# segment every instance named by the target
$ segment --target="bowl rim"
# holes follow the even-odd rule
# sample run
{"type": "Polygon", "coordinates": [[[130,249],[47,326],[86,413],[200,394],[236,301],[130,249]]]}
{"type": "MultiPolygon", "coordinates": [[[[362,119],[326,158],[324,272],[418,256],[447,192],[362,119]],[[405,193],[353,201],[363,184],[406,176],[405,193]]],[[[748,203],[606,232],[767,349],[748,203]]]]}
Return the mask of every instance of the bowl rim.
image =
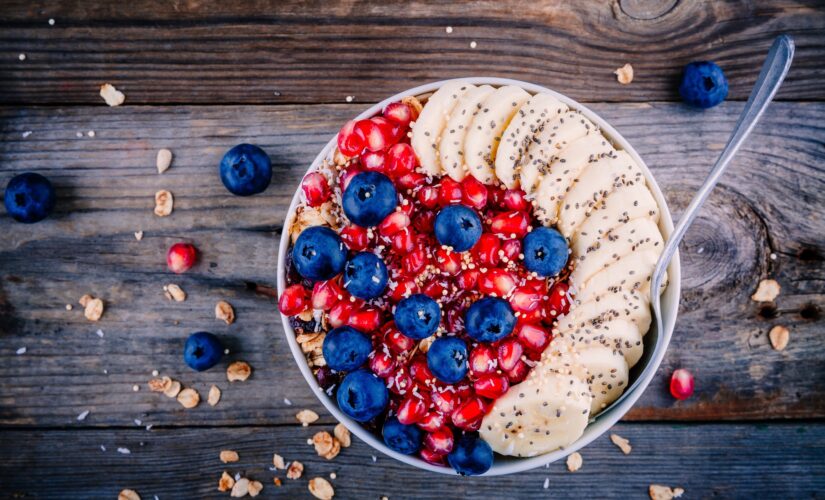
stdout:
{"type": "MultiPolygon", "coordinates": [[[[657,335],[647,364],[634,382],[617,400],[591,420],[580,437],[567,447],[533,457],[497,457],[492,466],[483,476],[505,475],[533,469],[559,460],[589,444],[608,430],[626,413],[639,398],[651,381],[661,363],[673,332],[679,305],[681,282],[680,256],[677,251],[668,268],[669,283],[661,298],[664,330],[663,334],[657,335]]],[[[354,119],[363,119],[376,115],[388,104],[407,96],[418,96],[433,92],[448,82],[459,81],[471,84],[496,86],[515,85],[533,94],[540,92],[550,94],[574,109],[579,111],[598,126],[604,135],[627,153],[637,162],[660,209],[660,227],[666,239],[673,232],[673,223],[665,198],[648,167],[629,142],[603,118],[577,101],[546,87],[518,80],[493,77],[465,77],[432,82],[405,90],[367,108],[354,119]]],[[[305,380],[326,409],[360,439],[382,453],[417,468],[443,474],[456,475],[451,467],[432,465],[415,456],[402,454],[390,449],[374,434],[339,410],[336,402],[319,385],[309,366],[286,316],[279,313],[291,352],[305,380]]],[[[279,245],[277,268],[277,289],[280,296],[286,285],[285,260],[290,238],[289,232],[300,197],[300,189],[296,189],[286,215],[279,245]]],[[[330,158],[336,145],[336,133],[315,158],[306,172],[317,170],[324,160],[330,158]]],[[[650,329],[656,329],[654,321],[650,329]]]]}

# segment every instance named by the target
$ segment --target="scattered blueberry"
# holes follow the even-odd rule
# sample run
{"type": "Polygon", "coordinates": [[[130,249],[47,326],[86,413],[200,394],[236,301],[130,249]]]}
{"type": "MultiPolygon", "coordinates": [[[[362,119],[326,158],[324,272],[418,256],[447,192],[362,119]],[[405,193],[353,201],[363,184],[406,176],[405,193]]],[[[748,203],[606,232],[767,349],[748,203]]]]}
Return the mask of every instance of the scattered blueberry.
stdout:
{"type": "Polygon", "coordinates": [[[339,408],[346,414],[355,420],[361,422],[366,422],[379,415],[387,406],[389,399],[388,391],[384,383],[372,373],[365,369],[360,369],[349,373],[345,376],[338,389],[336,397],[339,408]]]}
{"type": "Polygon", "coordinates": [[[415,294],[403,299],[397,304],[394,315],[394,321],[399,330],[405,335],[416,340],[420,340],[429,337],[435,333],[439,325],[441,317],[441,311],[438,305],[433,299],[426,295],[422,294],[415,294]]]}
{"type": "Polygon", "coordinates": [[[385,264],[379,257],[370,252],[360,252],[350,259],[346,264],[344,268],[344,277],[343,284],[349,293],[356,297],[363,299],[371,299],[380,296],[386,287],[388,279],[388,272],[385,264]]]}
{"type": "Polygon", "coordinates": [[[490,445],[474,434],[465,434],[456,443],[452,451],[447,458],[450,465],[461,475],[479,475],[484,473],[491,468],[493,461],[493,453],[490,445]]]}
{"type": "Polygon", "coordinates": [[[239,144],[227,151],[221,160],[219,169],[221,179],[224,185],[231,193],[241,196],[253,195],[264,191],[270,183],[272,171],[270,158],[260,147],[249,144],[239,144]]]}
{"type": "Polygon", "coordinates": [[[505,337],[510,334],[515,326],[516,320],[515,315],[509,303],[504,299],[493,297],[485,297],[472,304],[465,313],[465,327],[468,335],[479,342],[493,342],[505,337]]]}
{"type": "Polygon", "coordinates": [[[728,93],[728,83],[722,69],[715,63],[708,61],[692,62],[685,67],[679,89],[680,94],[685,102],[693,106],[705,109],[715,106],[724,101],[728,93]]]}
{"type": "Polygon", "coordinates": [[[303,278],[314,281],[331,279],[343,271],[346,261],[347,254],[345,245],[339,236],[331,229],[321,226],[314,226],[306,229],[300,234],[293,248],[293,261],[298,272],[303,278]]]}
{"type": "Polygon", "coordinates": [[[568,258],[568,249],[566,239],[555,229],[544,227],[540,227],[527,234],[523,241],[524,264],[527,269],[544,277],[552,277],[558,275],[564,267],[568,258]]]}
{"type": "Polygon", "coordinates": [[[343,195],[342,203],[343,209],[347,217],[358,226],[367,227],[376,226],[395,210],[398,202],[396,190],[392,182],[387,176],[377,172],[363,172],[354,176],[350,181],[343,195]]]}
{"type": "Polygon", "coordinates": [[[400,453],[409,455],[417,452],[420,448],[422,443],[423,433],[416,425],[404,425],[395,417],[389,417],[385,422],[382,431],[383,439],[386,445],[391,449],[400,453]]]}
{"type": "Polygon", "coordinates": [[[452,247],[454,251],[463,252],[473,247],[480,237],[482,232],[481,222],[475,211],[463,205],[451,205],[442,209],[436,216],[434,225],[436,237],[441,244],[452,247]]]}
{"type": "Polygon", "coordinates": [[[6,188],[4,198],[5,206],[9,215],[18,222],[29,223],[36,223],[51,214],[55,204],[55,191],[49,180],[40,174],[28,172],[13,177],[9,182],[6,188]]]}
{"type": "Polygon", "coordinates": [[[464,378],[468,370],[468,350],[465,342],[457,337],[439,337],[431,344],[427,354],[427,364],[433,375],[441,381],[447,383],[455,383],[464,378]]]}
{"type": "Polygon", "coordinates": [[[198,332],[190,335],[185,342],[184,351],[184,362],[191,368],[197,371],[203,371],[210,368],[219,362],[223,354],[223,348],[219,339],[213,334],[206,332],[198,332]]]}
{"type": "Polygon", "coordinates": [[[363,365],[367,360],[372,349],[371,341],[367,336],[351,327],[343,326],[334,329],[327,333],[324,339],[322,348],[323,356],[328,366],[337,371],[352,371],[363,365]]]}

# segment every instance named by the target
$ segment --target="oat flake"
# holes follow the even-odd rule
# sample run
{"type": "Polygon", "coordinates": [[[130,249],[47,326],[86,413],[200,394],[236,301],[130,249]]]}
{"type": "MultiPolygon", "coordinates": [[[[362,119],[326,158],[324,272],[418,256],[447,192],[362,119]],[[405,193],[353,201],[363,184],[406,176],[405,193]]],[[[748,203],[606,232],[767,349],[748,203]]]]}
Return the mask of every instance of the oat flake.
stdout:
{"type": "Polygon", "coordinates": [[[303,473],[304,467],[302,463],[297,461],[293,461],[289,466],[287,470],[286,476],[290,479],[299,479],[303,473]]]}
{"type": "Polygon", "coordinates": [[[190,409],[195,407],[199,404],[200,399],[199,395],[196,390],[189,388],[181,390],[177,397],[178,402],[186,409],[190,409]]]}
{"type": "Polygon", "coordinates": [[[351,446],[351,437],[350,432],[342,423],[338,423],[335,427],[333,432],[336,439],[340,442],[341,446],[345,448],[351,446]]]}
{"type": "Polygon", "coordinates": [[[781,325],[776,325],[770,330],[769,335],[769,339],[772,346],[775,350],[780,351],[784,350],[788,344],[789,340],[790,331],[785,327],[781,325]]]}
{"type": "Polygon", "coordinates": [[[155,193],[155,204],[154,213],[156,216],[163,217],[170,215],[173,210],[174,200],[171,192],[164,190],[160,190],[155,193]]]}
{"type": "Polygon", "coordinates": [[[172,154],[169,149],[163,148],[158,151],[156,159],[156,167],[159,174],[164,173],[170,167],[172,160],[172,154]]]}
{"type": "Polygon", "coordinates": [[[577,452],[575,452],[568,456],[566,461],[567,467],[570,472],[576,472],[582,467],[583,461],[581,454],[577,452]]]}
{"type": "Polygon", "coordinates": [[[84,311],[84,316],[90,321],[96,322],[100,319],[103,313],[104,309],[104,305],[102,300],[98,298],[93,298],[85,302],[84,311]]]}
{"type": "Polygon", "coordinates": [[[220,400],[221,396],[221,391],[216,385],[212,385],[210,388],[207,401],[210,406],[216,406],[220,400]]]}
{"type": "Polygon", "coordinates": [[[224,471],[219,479],[218,490],[222,492],[230,491],[233,487],[235,483],[234,478],[225,471],[224,471]]]}
{"type": "Polygon", "coordinates": [[[614,73],[617,77],[617,81],[621,84],[626,85],[631,83],[634,77],[634,71],[632,66],[628,63],[623,66],[615,70],[614,73]]]}
{"type": "Polygon", "coordinates": [[[232,450],[222,450],[219,456],[220,460],[224,463],[236,462],[239,461],[239,454],[232,450]]]}
{"type": "Polygon", "coordinates": [[[228,325],[232,324],[235,319],[235,315],[233,307],[227,301],[221,300],[216,304],[215,309],[215,315],[216,319],[224,321],[228,325]]]}
{"type": "Polygon", "coordinates": [[[261,492],[263,488],[263,484],[258,481],[250,481],[248,489],[248,493],[250,497],[255,497],[261,492]]]}
{"type": "Polygon", "coordinates": [[[614,445],[620,448],[621,451],[626,455],[630,454],[632,449],[629,440],[620,436],[616,434],[611,434],[610,438],[614,445]]]}
{"type": "Polygon", "coordinates": [[[326,479],[319,477],[314,477],[309,482],[308,488],[311,494],[316,498],[320,500],[331,500],[334,496],[334,491],[332,486],[326,479]]]}
{"type": "Polygon", "coordinates": [[[286,469],[285,461],[284,461],[283,457],[278,454],[274,454],[273,457],[273,464],[276,469],[280,469],[281,470],[286,469]]]}
{"type": "Polygon", "coordinates": [[[244,381],[248,379],[251,374],[252,370],[249,364],[245,362],[241,361],[237,361],[230,364],[227,368],[226,374],[228,381],[244,381]]]}
{"type": "Polygon", "coordinates": [[[758,302],[772,302],[779,294],[781,290],[781,287],[777,281],[770,279],[760,281],[760,282],[756,291],[751,297],[752,300],[758,302]]]}
{"type": "Polygon", "coordinates": [[[125,100],[125,96],[122,92],[117,90],[113,85],[107,83],[100,86],[100,95],[105,101],[108,105],[113,107],[121,105],[125,100]]]}
{"type": "Polygon", "coordinates": [[[305,426],[307,426],[311,423],[313,423],[319,419],[319,415],[313,411],[308,409],[300,410],[296,415],[296,419],[305,426]]]}
{"type": "Polygon", "coordinates": [[[129,489],[123,489],[118,495],[118,500],[140,500],[141,497],[139,495],[136,491],[129,489]]]}
{"type": "Polygon", "coordinates": [[[681,488],[671,488],[667,486],[654,484],[649,486],[649,495],[652,500],[671,500],[674,498],[679,498],[685,491],[681,488]]]}
{"type": "Polygon", "coordinates": [[[247,495],[249,487],[249,480],[246,478],[239,478],[235,483],[231,491],[231,497],[239,498],[247,495]]]}

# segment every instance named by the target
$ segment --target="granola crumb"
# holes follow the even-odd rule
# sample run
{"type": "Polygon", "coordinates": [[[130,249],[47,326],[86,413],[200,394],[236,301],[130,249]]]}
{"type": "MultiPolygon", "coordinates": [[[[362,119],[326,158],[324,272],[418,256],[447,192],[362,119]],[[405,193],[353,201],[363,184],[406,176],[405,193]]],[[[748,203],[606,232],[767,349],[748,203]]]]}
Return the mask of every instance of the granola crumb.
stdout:
{"type": "Polygon", "coordinates": [[[107,83],[100,86],[100,96],[103,98],[107,105],[112,106],[112,107],[121,105],[125,100],[125,94],[117,89],[112,85],[107,83]]]}
{"type": "Polygon", "coordinates": [[[684,489],[680,488],[673,488],[666,486],[653,484],[649,486],[649,495],[652,500],[671,500],[674,498],[679,498],[684,493],[684,489]]]}
{"type": "Polygon", "coordinates": [[[296,461],[292,461],[287,469],[286,477],[290,479],[299,479],[302,475],[304,468],[303,463],[296,461]]]}
{"type": "Polygon", "coordinates": [[[181,302],[185,301],[187,296],[180,286],[176,284],[168,284],[163,287],[164,293],[167,299],[176,301],[177,302],[181,302]]]}
{"type": "Polygon", "coordinates": [[[208,395],[207,402],[210,406],[216,406],[220,400],[221,396],[221,390],[215,385],[211,385],[208,395]]]}
{"type": "Polygon", "coordinates": [[[247,380],[250,376],[252,371],[251,367],[248,363],[241,361],[237,361],[230,364],[227,368],[226,373],[228,381],[243,381],[247,380]]]}
{"type": "Polygon", "coordinates": [[[281,470],[286,469],[285,461],[284,461],[283,457],[278,454],[274,454],[273,457],[273,465],[276,469],[280,469],[281,470]]]}
{"type": "Polygon", "coordinates": [[[633,79],[634,75],[634,71],[632,66],[628,62],[625,65],[615,70],[614,73],[617,77],[617,81],[621,84],[626,85],[631,83],[633,79]]]}
{"type": "Polygon", "coordinates": [[[196,407],[200,401],[200,397],[196,390],[189,388],[181,390],[177,397],[178,402],[186,409],[190,409],[196,407]]]}
{"type": "Polygon", "coordinates": [[[575,452],[568,456],[566,461],[567,467],[570,472],[576,472],[582,467],[583,461],[581,454],[577,452],[575,452]]]}
{"type": "Polygon", "coordinates": [[[313,436],[312,440],[316,453],[320,456],[328,460],[335,458],[339,454],[341,447],[340,442],[326,431],[320,431],[313,436]]]}
{"type": "Polygon", "coordinates": [[[311,423],[313,423],[319,419],[319,415],[313,411],[308,409],[305,409],[300,411],[296,414],[296,418],[303,426],[307,426],[311,423]]]}
{"type": "Polygon", "coordinates": [[[247,495],[249,490],[249,480],[246,478],[239,478],[235,483],[231,491],[231,497],[239,498],[247,495]]]}
{"type": "Polygon", "coordinates": [[[170,215],[173,210],[174,200],[171,192],[167,190],[160,190],[155,193],[155,204],[154,213],[156,216],[163,217],[170,215]]]}
{"type": "Polygon", "coordinates": [[[278,487],[281,487],[282,485],[281,479],[277,477],[276,476],[273,480],[274,485],[278,487]]]}
{"type": "Polygon", "coordinates": [[[756,291],[751,297],[752,300],[758,302],[770,302],[774,301],[781,291],[781,287],[778,282],[772,279],[761,280],[756,291]]]}
{"type": "Polygon", "coordinates": [[[769,335],[769,339],[772,346],[775,350],[780,351],[784,350],[788,344],[789,340],[790,331],[784,326],[780,325],[776,325],[770,330],[769,335]]]}
{"type": "Polygon", "coordinates": [[[134,236],[137,241],[141,241],[143,239],[144,233],[141,229],[140,231],[138,231],[134,232],[134,236]]]}
{"type": "Polygon", "coordinates": [[[218,491],[224,492],[228,491],[232,489],[235,483],[234,478],[225,471],[224,471],[219,481],[218,487],[218,491]]]}
{"type": "Polygon", "coordinates": [[[222,300],[216,303],[215,310],[215,315],[216,319],[224,321],[227,325],[231,325],[235,319],[235,315],[233,307],[227,301],[222,300]]]}
{"type": "Polygon", "coordinates": [[[141,500],[141,498],[137,492],[133,490],[129,489],[123,489],[118,495],[118,500],[141,500]]]}
{"type": "Polygon", "coordinates": [[[84,308],[84,316],[90,321],[95,322],[100,319],[104,311],[104,304],[102,300],[98,298],[93,298],[87,294],[80,298],[80,303],[84,308]]]}
{"type": "Polygon", "coordinates": [[[163,148],[158,151],[156,159],[156,167],[159,174],[164,173],[170,167],[172,160],[172,154],[169,149],[163,148]]]}
{"type": "Polygon", "coordinates": [[[351,445],[351,437],[350,432],[342,423],[338,423],[335,427],[333,433],[335,437],[340,443],[342,447],[346,448],[351,445]]]}
{"type": "Polygon", "coordinates": [[[331,500],[334,496],[334,491],[332,486],[326,479],[319,477],[314,477],[309,482],[308,488],[311,494],[316,498],[320,500],[331,500]]]}
{"type": "Polygon", "coordinates": [[[236,462],[239,461],[239,455],[236,451],[230,450],[222,450],[219,455],[220,460],[224,463],[236,462]]]}
{"type": "Polygon", "coordinates": [[[632,449],[628,439],[622,437],[616,434],[611,434],[610,438],[614,445],[620,448],[621,451],[626,455],[630,454],[632,449]]]}
{"type": "Polygon", "coordinates": [[[250,497],[255,497],[261,492],[263,488],[263,484],[258,481],[250,481],[248,489],[248,493],[250,497]]]}

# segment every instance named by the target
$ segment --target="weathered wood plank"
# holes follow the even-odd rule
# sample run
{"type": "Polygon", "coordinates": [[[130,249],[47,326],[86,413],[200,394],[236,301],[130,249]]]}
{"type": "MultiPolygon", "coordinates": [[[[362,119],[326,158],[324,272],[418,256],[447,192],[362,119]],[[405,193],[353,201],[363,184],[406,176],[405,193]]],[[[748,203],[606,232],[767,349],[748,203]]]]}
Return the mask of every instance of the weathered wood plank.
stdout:
{"type": "Polygon", "coordinates": [[[111,499],[123,488],[133,488],[144,498],[228,498],[228,493],[217,493],[217,482],[223,470],[244,475],[264,483],[262,498],[310,498],[306,488],[309,478],[337,473],[333,483],[336,499],[421,498],[501,498],[503,491],[511,498],[646,498],[649,484],[661,484],[685,488],[687,498],[812,498],[825,491],[825,426],[821,424],[712,424],[684,425],[624,423],[612,431],[630,440],[634,450],[627,457],[604,436],[582,451],[583,467],[576,473],[568,472],[563,462],[512,476],[490,478],[436,477],[377,453],[357,438],[331,462],[318,457],[306,441],[320,428],[268,427],[205,429],[101,430],[73,431],[5,430],[0,433],[0,483],[5,493],[17,497],[111,499]],[[273,452],[305,464],[304,476],[298,480],[287,480],[283,471],[271,472],[273,452]],[[237,464],[222,464],[217,457],[222,449],[236,450],[241,458],[237,464]],[[117,447],[129,448],[130,455],[118,454],[117,447]],[[273,485],[273,476],[284,481],[280,488],[273,485]]]}
{"type": "MultiPolygon", "coordinates": [[[[320,408],[291,361],[273,299],[255,294],[249,283],[275,284],[276,247],[289,199],[317,150],[352,113],[347,105],[266,107],[0,108],[0,186],[14,173],[34,169],[52,178],[59,192],[56,216],[35,225],[15,224],[3,213],[0,221],[0,425],[128,426],[135,418],[162,425],[247,425],[291,422],[298,407],[320,408]],[[218,180],[216,166],[225,148],[242,141],[258,143],[271,154],[276,171],[273,185],[261,197],[230,197],[218,180]],[[221,335],[231,349],[230,359],[246,359],[256,369],[250,381],[228,385],[221,368],[196,375],[181,362],[181,346],[188,332],[207,329],[221,335]],[[132,384],[145,384],[155,368],[205,392],[213,382],[225,390],[222,404],[185,411],[175,402],[145,389],[132,393],[132,384]],[[202,252],[201,262],[184,276],[167,273],[163,259],[167,246],[182,239],[194,242],[202,252]],[[79,308],[64,310],[86,292],[105,298],[108,310],[98,325],[85,321],[79,308]],[[169,188],[177,200],[173,216],[161,219],[151,215],[155,190],[169,188]],[[236,306],[238,321],[229,328],[213,318],[213,306],[222,297],[236,306]],[[162,176],[155,172],[154,157],[161,146],[173,149],[173,167],[162,176]],[[190,297],[183,303],[167,302],[160,289],[168,282],[180,283],[190,297]],[[81,425],[74,418],[87,409],[92,412],[81,425]],[[93,130],[97,136],[77,138],[75,132],[93,130]],[[144,229],[144,241],[136,242],[132,232],[144,229]],[[27,354],[14,355],[24,345],[27,354]]],[[[825,119],[825,103],[775,103],[731,167],[683,246],[684,293],[675,337],[659,374],[628,419],[721,419],[810,418],[825,416],[822,316],[825,301],[821,207],[825,185],[820,123],[825,119]],[[697,378],[697,394],[688,401],[675,403],[666,391],[668,374],[679,365],[692,369],[697,378]],[[774,307],[749,300],[760,279],[773,276],[784,288],[774,307]],[[765,335],[775,323],[791,328],[791,342],[784,352],[773,351],[765,335]]],[[[677,215],[703,179],[742,107],[733,102],[704,113],[691,112],[678,104],[593,105],[630,140],[649,163],[677,215]]]]}
{"type": "Polygon", "coordinates": [[[825,98],[821,60],[825,55],[825,12],[816,0],[681,2],[648,2],[650,12],[636,12],[629,1],[527,2],[330,2],[314,1],[194,2],[136,1],[127,8],[116,2],[69,2],[6,0],[0,13],[0,39],[4,48],[0,71],[0,102],[15,105],[23,103],[101,103],[97,86],[108,81],[127,92],[127,104],[216,103],[303,103],[342,102],[348,94],[363,102],[374,101],[421,83],[453,77],[476,75],[511,77],[546,85],[582,101],[641,101],[678,99],[676,88],[682,66],[693,60],[716,60],[730,77],[731,99],[746,99],[771,40],[780,33],[791,33],[798,43],[797,57],[779,99],[816,100],[825,98]],[[618,85],[612,71],[628,62],[634,66],[636,77],[631,86],[618,85]]]}

